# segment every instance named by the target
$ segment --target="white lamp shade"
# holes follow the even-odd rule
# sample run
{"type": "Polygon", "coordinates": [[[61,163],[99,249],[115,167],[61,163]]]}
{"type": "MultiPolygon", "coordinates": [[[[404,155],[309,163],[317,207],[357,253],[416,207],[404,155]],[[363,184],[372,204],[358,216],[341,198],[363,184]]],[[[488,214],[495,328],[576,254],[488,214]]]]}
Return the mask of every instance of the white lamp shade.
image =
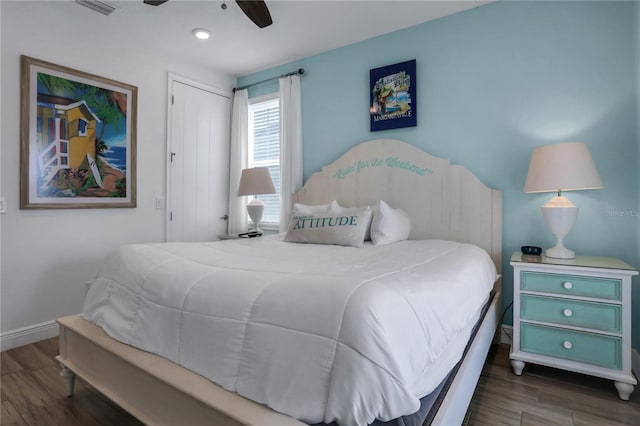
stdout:
{"type": "Polygon", "coordinates": [[[241,176],[238,193],[239,196],[266,194],[272,194],[276,193],[269,169],[265,167],[254,167],[256,168],[243,169],[241,176]]]}
{"type": "Polygon", "coordinates": [[[526,193],[551,192],[574,190],[599,189],[604,187],[602,181],[586,144],[579,142],[570,142],[538,147],[533,151],[524,190],[526,193]]]}

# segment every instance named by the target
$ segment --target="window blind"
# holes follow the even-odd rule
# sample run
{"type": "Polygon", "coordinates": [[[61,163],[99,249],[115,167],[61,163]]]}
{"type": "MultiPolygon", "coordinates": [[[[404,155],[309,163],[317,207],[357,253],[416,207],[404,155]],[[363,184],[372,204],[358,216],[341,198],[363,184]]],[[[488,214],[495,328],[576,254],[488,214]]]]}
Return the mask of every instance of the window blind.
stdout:
{"type": "Polygon", "coordinates": [[[274,98],[249,105],[249,167],[265,167],[269,168],[276,192],[276,194],[264,194],[256,196],[266,204],[261,224],[279,224],[280,208],[280,132],[279,105],[279,98],[274,98]]]}

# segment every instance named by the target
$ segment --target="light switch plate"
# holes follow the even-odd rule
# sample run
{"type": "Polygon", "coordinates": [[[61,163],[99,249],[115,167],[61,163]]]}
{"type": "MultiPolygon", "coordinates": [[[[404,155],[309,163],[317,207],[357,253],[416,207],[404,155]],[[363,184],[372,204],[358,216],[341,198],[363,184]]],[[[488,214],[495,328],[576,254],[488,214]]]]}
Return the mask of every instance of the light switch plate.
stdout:
{"type": "Polygon", "coordinates": [[[161,210],[163,210],[165,207],[165,203],[163,198],[157,197],[156,200],[156,209],[161,210]]]}

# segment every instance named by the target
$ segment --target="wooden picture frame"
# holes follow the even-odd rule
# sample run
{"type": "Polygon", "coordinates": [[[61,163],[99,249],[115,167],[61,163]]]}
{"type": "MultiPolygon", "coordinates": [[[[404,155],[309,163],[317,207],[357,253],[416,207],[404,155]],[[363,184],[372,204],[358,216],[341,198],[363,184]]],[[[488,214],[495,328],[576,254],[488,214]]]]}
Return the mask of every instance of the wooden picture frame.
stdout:
{"type": "Polygon", "coordinates": [[[369,89],[370,105],[370,132],[417,126],[416,65],[416,59],[372,69],[371,68],[369,89]]]}
{"type": "Polygon", "coordinates": [[[20,168],[20,209],[111,208],[136,208],[136,153],[137,87],[48,62],[21,55],[21,135],[20,168]]]}

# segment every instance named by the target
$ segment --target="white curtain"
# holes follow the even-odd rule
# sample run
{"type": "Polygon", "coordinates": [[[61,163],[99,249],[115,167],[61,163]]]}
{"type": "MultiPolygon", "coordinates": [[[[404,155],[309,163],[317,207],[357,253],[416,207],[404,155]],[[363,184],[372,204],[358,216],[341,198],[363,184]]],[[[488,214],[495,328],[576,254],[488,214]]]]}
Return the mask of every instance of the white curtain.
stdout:
{"type": "Polygon", "coordinates": [[[247,218],[246,197],[237,196],[241,173],[247,166],[248,160],[248,91],[245,89],[235,91],[233,102],[230,155],[230,164],[229,168],[230,172],[228,234],[235,234],[247,231],[247,218]]]}
{"type": "Polygon", "coordinates": [[[281,175],[281,184],[280,231],[283,232],[287,229],[292,207],[292,193],[297,192],[302,186],[303,180],[302,165],[302,145],[301,100],[300,78],[297,74],[279,79],[280,127],[281,149],[280,159],[281,175]]]}

